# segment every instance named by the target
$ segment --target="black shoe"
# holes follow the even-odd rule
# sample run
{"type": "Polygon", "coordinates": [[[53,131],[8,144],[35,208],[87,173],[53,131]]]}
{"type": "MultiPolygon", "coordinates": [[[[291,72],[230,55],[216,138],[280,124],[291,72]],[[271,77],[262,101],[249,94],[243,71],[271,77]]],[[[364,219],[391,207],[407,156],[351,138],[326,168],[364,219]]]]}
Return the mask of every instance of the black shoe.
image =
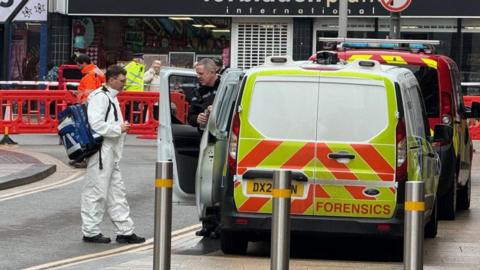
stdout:
{"type": "Polygon", "coordinates": [[[97,243],[104,243],[106,244],[111,242],[111,239],[108,237],[104,237],[101,233],[92,237],[83,236],[83,240],[84,242],[97,243]]]}
{"type": "Polygon", "coordinates": [[[205,237],[210,236],[211,230],[211,229],[204,227],[200,230],[195,232],[196,236],[200,236],[205,237]]]}
{"type": "Polygon", "coordinates": [[[117,235],[116,240],[116,242],[121,243],[136,244],[145,242],[145,238],[137,236],[136,234],[131,234],[133,235],[117,235]]]}

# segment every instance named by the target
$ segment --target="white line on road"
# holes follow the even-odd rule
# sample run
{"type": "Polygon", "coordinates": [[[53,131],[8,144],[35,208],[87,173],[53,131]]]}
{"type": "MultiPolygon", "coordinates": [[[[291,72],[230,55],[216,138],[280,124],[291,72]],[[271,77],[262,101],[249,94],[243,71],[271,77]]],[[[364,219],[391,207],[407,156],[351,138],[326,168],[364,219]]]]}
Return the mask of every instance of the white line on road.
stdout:
{"type": "Polygon", "coordinates": [[[63,180],[50,184],[43,185],[41,186],[15,192],[7,194],[0,196],[0,202],[3,201],[23,196],[29,195],[35,193],[52,189],[64,186],[81,180],[84,178],[83,173],[84,172],[76,172],[71,176],[63,180]]]}
{"type": "MultiPolygon", "coordinates": [[[[129,245],[100,252],[75,257],[57,261],[52,262],[23,269],[25,270],[33,270],[54,269],[58,269],[92,261],[106,258],[122,254],[141,251],[147,250],[153,248],[153,238],[149,238],[145,243],[129,245]]],[[[191,226],[180,229],[172,232],[172,247],[176,241],[185,238],[186,235],[201,228],[201,224],[196,224],[191,226]]]]}

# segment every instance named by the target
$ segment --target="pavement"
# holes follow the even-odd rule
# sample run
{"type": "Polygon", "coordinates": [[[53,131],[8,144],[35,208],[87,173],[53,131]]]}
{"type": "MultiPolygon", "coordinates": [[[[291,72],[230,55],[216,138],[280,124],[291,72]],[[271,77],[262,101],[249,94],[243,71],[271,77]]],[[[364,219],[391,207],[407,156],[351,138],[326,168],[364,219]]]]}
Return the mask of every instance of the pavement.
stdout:
{"type": "Polygon", "coordinates": [[[50,160],[45,160],[43,155],[31,152],[27,153],[20,150],[18,146],[0,145],[0,190],[3,190],[15,187],[32,183],[43,179],[55,173],[58,166],[50,160]]]}
{"type": "MultiPolygon", "coordinates": [[[[469,211],[460,212],[455,221],[442,221],[439,225],[439,232],[436,239],[427,239],[424,244],[424,255],[425,269],[480,269],[480,208],[480,172],[477,168],[473,173],[472,194],[472,205],[469,211]]],[[[223,254],[219,249],[219,244],[218,240],[203,239],[195,236],[195,232],[200,227],[197,225],[172,233],[172,244],[171,269],[270,269],[270,261],[268,248],[259,255],[250,245],[246,256],[231,256],[223,254]]],[[[144,244],[127,246],[120,250],[106,252],[64,260],[29,268],[30,269],[75,269],[79,270],[88,269],[118,270],[137,269],[152,269],[154,256],[152,238],[144,244]]],[[[41,180],[54,173],[58,165],[64,167],[64,163],[45,154],[23,151],[17,146],[0,146],[0,190],[41,180]]],[[[294,257],[289,261],[291,269],[394,269],[403,269],[402,263],[397,261],[381,262],[339,260],[335,258],[320,258],[316,257],[307,259],[294,257]]],[[[474,144],[475,148],[480,150],[480,144],[477,140],[474,144]]],[[[478,164],[480,157],[477,150],[476,158],[478,164]]]]}

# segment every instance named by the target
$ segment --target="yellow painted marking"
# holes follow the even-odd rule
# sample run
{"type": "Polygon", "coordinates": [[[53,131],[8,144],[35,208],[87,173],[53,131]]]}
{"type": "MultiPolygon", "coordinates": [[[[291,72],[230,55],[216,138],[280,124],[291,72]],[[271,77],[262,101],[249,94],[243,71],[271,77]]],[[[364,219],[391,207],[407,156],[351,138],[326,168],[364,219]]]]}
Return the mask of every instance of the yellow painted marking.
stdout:
{"type": "Polygon", "coordinates": [[[272,192],[272,196],[275,198],[290,198],[291,196],[291,190],[289,189],[273,189],[272,192]]]}
{"type": "Polygon", "coordinates": [[[159,187],[172,188],[173,184],[173,180],[171,179],[156,179],[155,182],[155,187],[159,187]]]}
{"type": "Polygon", "coordinates": [[[348,60],[348,61],[361,60],[368,60],[373,56],[371,55],[351,55],[351,56],[348,60]]]}
{"type": "Polygon", "coordinates": [[[422,58],[422,61],[428,66],[432,68],[437,69],[438,65],[437,61],[430,59],[426,58],[422,58]]]}
{"type": "Polygon", "coordinates": [[[405,203],[405,211],[414,211],[421,212],[425,211],[425,204],[424,202],[420,202],[408,201],[406,202],[405,203]]]}
{"type": "Polygon", "coordinates": [[[382,59],[383,59],[389,64],[407,64],[407,62],[400,56],[382,55],[381,54],[382,59]]]}

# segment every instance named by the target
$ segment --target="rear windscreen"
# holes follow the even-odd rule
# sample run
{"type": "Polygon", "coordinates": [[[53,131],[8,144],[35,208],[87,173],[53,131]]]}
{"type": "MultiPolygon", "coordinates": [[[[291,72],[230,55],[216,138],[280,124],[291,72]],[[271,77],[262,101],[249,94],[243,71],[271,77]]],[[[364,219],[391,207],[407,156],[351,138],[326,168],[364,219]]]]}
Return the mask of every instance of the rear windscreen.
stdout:
{"type": "Polygon", "coordinates": [[[409,69],[413,72],[419,83],[421,89],[422,95],[424,101],[425,107],[428,117],[439,117],[439,91],[438,74],[436,69],[424,66],[405,65],[401,65],[401,67],[405,67],[409,69]]]}
{"type": "Polygon", "coordinates": [[[362,142],[367,141],[378,134],[388,126],[388,106],[385,88],[381,85],[338,83],[299,82],[289,81],[275,82],[257,82],[253,90],[249,114],[249,122],[261,133],[266,137],[282,139],[362,142]]]}
{"type": "Polygon", "coordinates": [[[318,108],[318,126],[317,131],[318,140],[333,141],[365,142],[371,139],[385,129],[388,124],[388,105],[386,91],[383,85],[377,85],[345,83],[322,83],[320,86],[318,108]]]}

